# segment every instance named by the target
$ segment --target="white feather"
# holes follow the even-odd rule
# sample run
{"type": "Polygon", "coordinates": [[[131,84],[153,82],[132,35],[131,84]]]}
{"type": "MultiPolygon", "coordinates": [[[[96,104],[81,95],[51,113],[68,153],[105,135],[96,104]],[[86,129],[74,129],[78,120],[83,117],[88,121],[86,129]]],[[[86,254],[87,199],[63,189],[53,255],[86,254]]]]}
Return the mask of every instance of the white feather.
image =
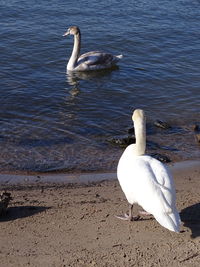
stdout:
{"type": "MultiPolygon", "coordinates": [[[[161,162],[150,156],[144,155],[137,155],[136,150],[136,145],[129,145],[125,150],[120,159],[117,170],[118,179],[122,189],[129,203],[132,204],[136,203],[140,205],[145,211],[153,215],[158,222],[163,226],[171,231],[180,232],[180,219],[179,214],[176,208],[176,197],[174,185],[173,178],[168,168],[163,164],[161,162]]],[[[135,128],[140,125],[140,127],[142,122],[141,120],[137,122],[134,122],[135,128]]],[[[136,138],[136,144],[137,142],[137,136],[136,138]]]]}

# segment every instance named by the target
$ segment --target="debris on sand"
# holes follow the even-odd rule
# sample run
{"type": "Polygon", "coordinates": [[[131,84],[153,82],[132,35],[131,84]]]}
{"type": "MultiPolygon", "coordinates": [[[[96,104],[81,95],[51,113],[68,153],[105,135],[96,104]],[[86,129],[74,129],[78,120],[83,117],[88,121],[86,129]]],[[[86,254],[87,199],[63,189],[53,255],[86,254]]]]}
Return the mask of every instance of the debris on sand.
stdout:
{"type": "Polygon", "coordinates": [[[7,208],[9,204],[10,200],[12,200],[11,193],[5,191],[1,193],[0,196],[0,215],[1,215],[6,212],[7,208]]]}

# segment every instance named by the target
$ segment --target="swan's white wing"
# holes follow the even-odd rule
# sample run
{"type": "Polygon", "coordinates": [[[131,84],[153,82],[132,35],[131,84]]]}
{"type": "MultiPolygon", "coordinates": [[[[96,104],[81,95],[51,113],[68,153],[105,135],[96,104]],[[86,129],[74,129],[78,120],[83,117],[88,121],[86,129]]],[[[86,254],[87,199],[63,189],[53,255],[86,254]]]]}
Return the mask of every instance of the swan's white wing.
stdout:
{"type": "Polygon", "coordinates": [[[160,202],[160,204],[164,204],[164,210],[162,207],[160,211],[159,210],[154,210],[154,213],[152,213],[158,222],[163,226],[173,231],[178,232],[180,231],[180,224],[181,222],[179,214],[176,208],[176,195],[174,183],[172,175],[169,169],[163,164],[159,161],[151,157],[145,156],[149,158],[148,159],[149,163],[154,175],[154,177],[159,188],[161,193],[161,195],[158,199],[160,202]]]}
{"type": "Polygon", "coordinates": [[[149,156],[145,156],[145,158],[149,164],[153,172],[155,181],[158,185],[160,188],[160,189],[165,195],[166,200],[170,206],[174,204],[176,200],[175,188],[173,178],[171,173],[168,167],[156,159],[149,156]]]}

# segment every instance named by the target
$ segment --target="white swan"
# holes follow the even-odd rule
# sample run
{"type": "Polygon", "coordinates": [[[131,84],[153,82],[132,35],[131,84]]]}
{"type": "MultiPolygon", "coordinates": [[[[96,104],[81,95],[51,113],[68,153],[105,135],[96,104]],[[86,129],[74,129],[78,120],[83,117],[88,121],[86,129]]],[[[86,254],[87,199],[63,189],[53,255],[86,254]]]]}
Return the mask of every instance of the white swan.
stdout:
{"type": "Polygon", "coordinates": [[[81,34],[80,29],[76,26],[71,26],[63,36],[72,35],[74,35],[74,45],[73,50],[71,56],[67,65],[67,70],[72,71],[81,71],[98,70],[103,69],[110,68],[116,64],[123,56],[122,55],[114,56],[112,54],[96,51],[89,52],[84,54],[79,57],[81,45],[81,34]]]}
{"type": "Polygon", "coordinates": [[[133,204],[135,203],[141,206],[146,211],[142,214],[152,214],[159,223],[164,227],[175,232],[180,232],[180,219],[179,214],[176,208],[176,198],[173,178],[166,166],[159,161],[150,156],[145,155],[146,143],[146,121],[144,111],[140,109],[136,109],[134,112],[132,117],[134,124],[136,140],[136,144],[131,144],[126,148],[119,161],[117,171],[118,179],[122,189],[130,205],[129,215],[121,216],[116,217],[127,220],[131,220],[138,219],[138,217],[132,217],[132,212],[133,204]]]}

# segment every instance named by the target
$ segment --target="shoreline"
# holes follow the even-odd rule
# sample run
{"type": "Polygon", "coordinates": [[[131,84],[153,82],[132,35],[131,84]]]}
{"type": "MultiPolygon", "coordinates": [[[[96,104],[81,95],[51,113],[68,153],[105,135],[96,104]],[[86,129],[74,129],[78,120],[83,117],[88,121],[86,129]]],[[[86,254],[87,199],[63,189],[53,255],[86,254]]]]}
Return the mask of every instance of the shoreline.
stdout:
{"type": "MultiPolygon", "coordinates": [[[[94,135],[95,144],[92,146],[86,143],[76,143],[68,144],[67,142],[60,145],[51,145],[47,146],[43,144],[43,140],[39,141],[40,145],[34,144],[34,139],[31,144],[25,142],[24,145],[16,143],[7,142],[0,152],[0,164],[1,166],[0,173],[5,174],[34,175],[48,174],[73,173],[79,172],[80,173],[110,172],[115,171],[118,161],[125,148],[134,137],[133,133],[129,132],[133,128],[126,128],[123,133],[109,136],[102,136],[96,139],[94,135]],[[59,151],[57,156],[55,156],[55,151],[59,151]]],[[[199,155],[200,151],[199,142],[197,136],[200,130],[198,124],[182,125],[172,124],[169,129],[163,129],[158,127],[151,121],[147,126],[147,144],[146,153],[156,158],[160,156],[165,160],[162,161],[171,163],[190,160],[199,160],[199,155]],[[195,126],[198,130],[194,130],[195,126]]]]}
{"type": "MultiPolygon", "coordinates": [[[[106,180],[117,180],[117,172],[78,172],[70,173],[60,172],[56,173],[52,173],[48,173],[26,174],[0,173],[0,185],[17,185],[15,184],[21,185],[48,184],[61,184],[59,183],[66,184],[82,184],[95,183],[100,182],[106,180]]],[[[200,170],[200,161],[196,160],[186,160],[188,161],[183,161],[172,163],[168,163],[167,165],[171,170],[174,175],[180,172],[184,173],[190,171],[194,169],[200,170]]]]}

